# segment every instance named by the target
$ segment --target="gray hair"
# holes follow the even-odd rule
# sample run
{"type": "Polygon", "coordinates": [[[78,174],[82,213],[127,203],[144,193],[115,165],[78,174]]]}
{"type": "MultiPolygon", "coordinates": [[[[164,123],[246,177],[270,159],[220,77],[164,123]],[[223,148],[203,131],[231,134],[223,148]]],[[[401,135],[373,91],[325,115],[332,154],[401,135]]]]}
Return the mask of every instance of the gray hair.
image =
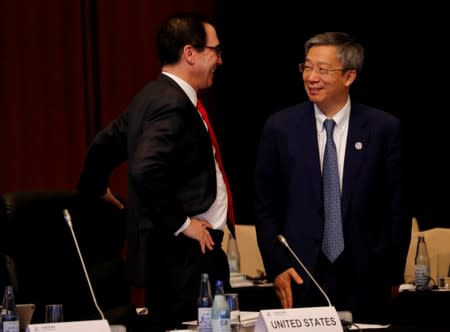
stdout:
{"type": "Polygon", "coordinates": [[[341,32],[327,32],[318,34],[309,39],[305,44],[305,56],[313,46],[322,45],[338,46],[337,58],[342,64],[345,69],[355,69],[359,73],[362,69],[364,61],[364,49],[362,45],[358,43],[348,34],[341,32]]]}

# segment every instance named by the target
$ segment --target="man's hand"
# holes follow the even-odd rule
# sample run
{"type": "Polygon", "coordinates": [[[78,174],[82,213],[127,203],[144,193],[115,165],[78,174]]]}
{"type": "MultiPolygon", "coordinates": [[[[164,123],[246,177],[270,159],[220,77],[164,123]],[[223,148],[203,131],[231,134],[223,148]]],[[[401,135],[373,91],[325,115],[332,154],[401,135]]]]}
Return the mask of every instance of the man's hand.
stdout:
{"type": "Polygon", "coordinates": [[[274,285],[275,291],[278,297],[283,308],[292,308],[293,304],[291,284],[292,280],[298,284],[303,284],[303,280],[297,273],[294,268],[289,268],[277,276],[274,281],[274,285]]]}
{"type": "Polygon", "coordinates": [[[101,197],[102,200],[106,202],[110,203],[114,205],[120,209],[124,209],[124,205],[113,195],[109,188],[108,187],[106,193],[102,196],[101,197]]]}
{"type": "Polygon", "coordinates": [[[212,228],[212,226],[209,222],[195,218],[191,218],[189,226],[182,232],[184,235],[189,237],[198,241],[200,245],[202,253],[205,253],[207,247],[209,250],[213,250],[214,242],[207,228],[212,228]]]}

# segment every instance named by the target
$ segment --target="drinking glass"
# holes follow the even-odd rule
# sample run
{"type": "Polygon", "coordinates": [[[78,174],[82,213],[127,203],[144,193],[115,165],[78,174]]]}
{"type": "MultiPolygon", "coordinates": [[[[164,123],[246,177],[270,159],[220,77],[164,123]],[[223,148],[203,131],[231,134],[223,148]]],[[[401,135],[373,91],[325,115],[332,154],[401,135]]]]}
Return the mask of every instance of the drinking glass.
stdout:
{"type": "Polygon", "coordinates": [[[48,323],[64,322],[63,308],[63,304],[49,304],[45,306],[45,322],[48,323]]]}
{"type": "Polygon", "coordinates": [[[225,294],[228,305],[230,309],[230,319],[231,325],[239,325],[240,323],[240,312],[239,297],[238,293],[227,293],[225,294]]]}
{"type": "Polygon", "coordinates": [[[442,253],[438,253],[437,256],[437,285],[440,290],[450,290],[450,252],[444,252],[442,253]]]}

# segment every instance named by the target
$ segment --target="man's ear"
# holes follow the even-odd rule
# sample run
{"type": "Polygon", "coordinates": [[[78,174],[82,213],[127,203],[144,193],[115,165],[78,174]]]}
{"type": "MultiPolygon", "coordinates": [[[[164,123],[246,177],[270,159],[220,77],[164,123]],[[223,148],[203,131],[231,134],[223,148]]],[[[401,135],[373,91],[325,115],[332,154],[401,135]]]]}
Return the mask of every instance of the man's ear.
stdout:
{"type": "Polygon", "coordinates": [[[182,55],[186,60],[189,64],[193,64],[195,61],[195,59],[196,51],[192,45],[185,45],[183,49],[183,53],[182,55]]]}
{"type": "Polygon", "coordinates": [[[356,71],[357,70],[352,69],[345,71],[345,77],[346,75],[345,82],[346,86],[350,86],[355,80],[357,76],[356,71]]]}

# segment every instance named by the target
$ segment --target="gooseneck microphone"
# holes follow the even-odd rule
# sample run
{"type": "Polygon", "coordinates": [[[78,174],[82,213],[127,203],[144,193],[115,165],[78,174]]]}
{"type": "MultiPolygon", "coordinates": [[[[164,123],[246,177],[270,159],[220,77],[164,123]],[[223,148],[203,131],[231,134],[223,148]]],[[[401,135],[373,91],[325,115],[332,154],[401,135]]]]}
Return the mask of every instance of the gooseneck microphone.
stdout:
{"type": "MultiPolygon", "coordinates": [[[[331,308],[333,306],[329,298],[325,292],[318,283],[312,275],[299,258],[291,248],[289,244],[283,235],[279,234],[277,238],[290,252],[292,255],[301,266],[323,295],[331,308]]],[[[349,311],[337,311],[338,315],[342,325],[346,332],[353,324],[352,313],[349,311]]]]}
{"type": "Polygon", "coordinates": [[[301,266],[315,284],[320,291],[323,295],[328,303],[329,306],[332,306],[331,302],[327,295],[312,275],[302,262],[291,248],[287,241],[283,235],[279,234],[277,237],[279,241],[280,242],[289,250],[292,255],[301,266]]]}
{"type": "Polygon", "coordinates": [[[88,284],[93,301],[96,308],[100,315],[102,320],[105,320],[104,314],[100,308],[97,303],[96,297],[94,293],[88,273],[84,262],[83,257],[79,248],[78,242],[76,237],[72,226],[71,215],[70,215],[68,210],[64,208],[63,212],[64,218],[66,222],[69,227],[79,256],[84,273],[88,284]]]}

